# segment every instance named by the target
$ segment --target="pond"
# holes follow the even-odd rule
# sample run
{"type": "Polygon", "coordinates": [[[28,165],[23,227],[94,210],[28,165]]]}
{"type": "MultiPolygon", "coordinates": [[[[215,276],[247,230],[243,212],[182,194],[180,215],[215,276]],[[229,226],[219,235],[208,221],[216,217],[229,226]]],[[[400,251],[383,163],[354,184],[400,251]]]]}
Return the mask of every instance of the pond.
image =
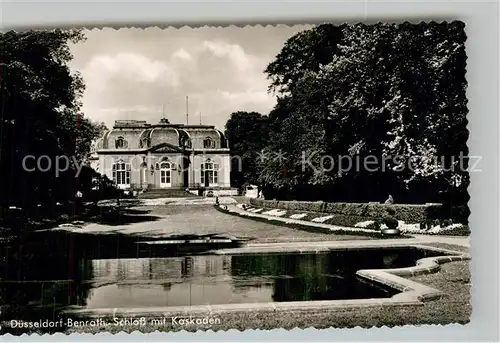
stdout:
{"type": "Polygon", "coordinates": [[[81,304],[87,308],[101,308],[198,305],[267,302],[350,299],[388,297],[397,293],[393,290],[386,289],[369,284],[356,278],[353,264],[336,254],[262,254],[229,256],[225,255],[189,256],[177,258],[138,259],[130,260],[91,260],[88,268],[92,270],[94,286],[81,304]]]}
{"type": "Polygon", "coordinates": [[[2,320],[17,319],[56,319],[59,311],[70,305],[76,305],[91,309],[98,308],[129,308],[171,306],[324,300],[379,298],[391,297],[399,291],[359,279],[356,275],[356,270],[365,269],[398,268],[413,266],[418,259],[443,254],[411,247],[374,249],[353,249],[323,253],[301,254],[207,255],[148,256],[139,253],[132,241],[137,242],[137,238],[118,239],[113,235],[99,238],[99,244],[92,238],[65,234],[60,236],[48,235],[39,237],[38,245],[30,241],[12,248],[2,247],[3,259],[0,285],[1,289],[2,320]]]}
{"type": "Polygon", "coordinates": [[[289,254],[225,255],[213,255],[142,259],[100,260],[87,261],[85,278],[92,281],[92,286],[79,305],[89,308],[112,308],[162,306],[174,306],[268,302],[357,299],[390,297],[399,292],[394,289],[369,283],[355,276],[358,269],[393,268],[413,266],[418,259],[434,255],[432,252],[409,247],[397,249],[370,249],[313,254],[289,254]]]}

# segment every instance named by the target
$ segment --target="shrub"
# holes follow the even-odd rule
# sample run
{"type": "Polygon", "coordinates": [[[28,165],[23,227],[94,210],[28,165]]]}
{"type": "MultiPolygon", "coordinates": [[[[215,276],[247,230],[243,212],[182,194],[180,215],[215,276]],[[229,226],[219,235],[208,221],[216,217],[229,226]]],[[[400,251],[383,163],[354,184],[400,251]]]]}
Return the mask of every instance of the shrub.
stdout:
{"type": "Polygon", "coordinates": [[[471,234],[470,229],[468,225],[462,225],[459,227],[457,227],[450,230],[446,230],[439,233],[441,235],[461,236],[467,236],[471,234]]]}
{"type": "Polygon", "coordinates": [[[444,219],[446,220],[442,220],[441,223],[441,227],[446,227],[451,225],[452,224],[453,224],[452,220],[448,219],[444,219]]]}
{"type": "Polygon", "coordinates": [[[421,222],[420,223],[420,229],[423,230],[429,230],[431,227],[430,222],[429,220],[425,220],[421,222]]]}
{"type": "Polygon", "coordinates": [[[470,215],[470,210],[468,206],[466,205],[462,205],[460,206],[456,206],[451,208],[451,212],[450,216],[453,221],[457,223],[469,224],[468,223],[468,219],[470,215]]]}
{"type": "Polygon", "coordinates": [[[397,220],[393,217],[389,215],[388,215],[383,218],[383,224],[385,224],[386,225],[388,229],[395,229],[397,228],[399,224],[397,220]]]}
{"type": "Polygon", "coordinates": [[[426,206],[424,214],[425,218],[433,219],[446,217],[446,211],[444,207],[443,206],[431,205],[427,207],[426,206]]]}
{"type": "Polygon", "coordinates": [[[381,226],[381,224],[379,220],[375,220],[374,222],[366,226],[365,228],[368,229],[379,231],[381,226]]]}

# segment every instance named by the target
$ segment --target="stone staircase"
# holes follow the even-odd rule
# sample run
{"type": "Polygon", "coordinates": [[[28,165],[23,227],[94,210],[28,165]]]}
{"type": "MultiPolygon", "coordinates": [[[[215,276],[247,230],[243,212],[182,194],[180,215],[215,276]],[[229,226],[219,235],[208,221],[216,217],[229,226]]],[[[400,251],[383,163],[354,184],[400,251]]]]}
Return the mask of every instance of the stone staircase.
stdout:
{"type": "Polygon", "coordinates": [[[175,198],[198,197],[198,196],[188,192],[184,189],[176,188],[165,188],[163,189],[149,189],[142,193],[137,196],[140,199],[147,199],[168,198],[175,198]]]}

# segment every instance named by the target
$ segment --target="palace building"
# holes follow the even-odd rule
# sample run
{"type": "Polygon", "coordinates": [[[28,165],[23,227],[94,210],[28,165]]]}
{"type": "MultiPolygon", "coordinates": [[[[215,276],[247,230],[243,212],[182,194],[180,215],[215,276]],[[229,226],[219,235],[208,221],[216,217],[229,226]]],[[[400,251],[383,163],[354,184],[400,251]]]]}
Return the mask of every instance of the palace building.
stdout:
{"type": "Polygon", "coordinates": [[[105,132],[101,138],[94,143],[91,158],[91,167],[114,181],[119,188],[137,190],[171,188],[196,189],[202,188],[225,189],[230,189],[230,157],[228,143],[222,132],[209,125],[194,125],[172,124],[166,119],[161,119],[158,124],[149,124],[145,121],[133,120],[117,120],[112,130],[105,132]]]}

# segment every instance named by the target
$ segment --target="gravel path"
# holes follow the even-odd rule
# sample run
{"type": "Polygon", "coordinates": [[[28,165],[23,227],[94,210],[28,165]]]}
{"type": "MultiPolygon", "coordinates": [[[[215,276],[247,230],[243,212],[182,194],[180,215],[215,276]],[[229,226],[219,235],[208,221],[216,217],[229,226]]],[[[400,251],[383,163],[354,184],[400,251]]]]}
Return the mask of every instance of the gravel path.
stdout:
{"type": "Polygon", "coordinates": [[[57,229],[85,233],[99,234],[114,233],[147,236],[158,238],[181,234],[222,234],[240,238],[248,238],[260,243],[308,241],[350,240],[371,239],[368,237],[351,235],[329,234],[310,232],[287,227],[264,223],[219,212],[211,205],[168,205],[164,206],[138,206],[131,209],[145,212],[141,214],[135,214],[128,224],[122,222],[118,225],[91,223],[81,228],[59,228],[57,229]]]}

